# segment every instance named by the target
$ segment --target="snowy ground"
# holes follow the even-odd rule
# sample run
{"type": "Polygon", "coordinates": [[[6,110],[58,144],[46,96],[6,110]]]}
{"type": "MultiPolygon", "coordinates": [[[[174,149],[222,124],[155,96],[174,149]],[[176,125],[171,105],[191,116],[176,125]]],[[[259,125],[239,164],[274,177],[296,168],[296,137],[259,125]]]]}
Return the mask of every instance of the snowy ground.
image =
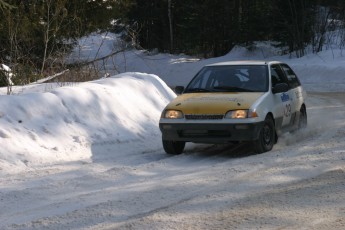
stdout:
{"type": "Polygon", "coordinates": [[[295,136],[287,135],[283,137],[271,152],[259,155],[251,154],[246,146],[224,146],[190,145],[186,153],[178,156],[168,157],[159,145],[159,137],[148,146],[144,139],[129,143],[104,143],[91,146],[92,160],[80,160],[29,167],[25,171],[14,174],[2,174],[0,185],[1,216],[0,229],[254,229],[258,228],[271,229],[341,229],[345,227],[345,205],[344,182],[345,172],[344,162],[345,124],[341,115],[345,112],[343,99],[344,94],[331,95],[325,94],[311,94],[309,100],[310,126],[306,131],[295,136]],[[331,116],[329,122],[321,122],[324,116],[331,116]],[[332,116],[328,113],[329,108],[333,110],[332,116]]]}
{"type": "Polygon", "coordinates": [[[126,54],[127,71],[137,71],[157,74],[127,73],[105,79],[58,88],[53,84],[40,84],[14,88],[15,95],[1,96],[0,109],[0,229],[259,229],[345,229],[345,124],[344,61],[340,50],[337,54],[326,51],[316,56],[310,56],[300,59],[290,59],[286,57],[276,57],[264,47],[259,52],[249,54],[239,48],[221,58],[198,61],[186,56],[156,55],[146,57],[142,51],[131,51],[126,54]],[[184,154],[176,156],[167,156],[162,149],[158,122],[161,110],[175,96],[168,86],[185,84],[202,65],[217,61],[237,59],[258,59],[260,55],[264,58],[279,59],[288,62],[298,73],[308,92],[307,106],[309,125],[305,131],[282,136],[271,152],[256,155],[245,145],[202,145],[188,144],[184,154]],[[147,58],[134,59],[140,56],[147,58]]]}

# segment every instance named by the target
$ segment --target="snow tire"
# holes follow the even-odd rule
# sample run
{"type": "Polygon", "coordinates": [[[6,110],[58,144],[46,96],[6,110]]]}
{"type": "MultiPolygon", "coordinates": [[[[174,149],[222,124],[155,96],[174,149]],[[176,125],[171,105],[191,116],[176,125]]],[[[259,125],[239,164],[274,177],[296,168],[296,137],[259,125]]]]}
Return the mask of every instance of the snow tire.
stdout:
{"type": "Polygon", "coordinates": [[[262,153],[265,152],[272,150],[273,146],[276,141],[275,142],[276,136],[275,127],[274,122],[272,117],[268,115],[265,119],[264,124],[260,131],[259,138],[258,140],[254,141],[254,151],[258,153],[262,153]]]}
{"type": "Polygon", "coordinates": [[[162,140],[164,149],[167,154],[177,155],[182,153],[184,149],[185,145],[185,142],[181,141],[180,141],[162,140]]]}

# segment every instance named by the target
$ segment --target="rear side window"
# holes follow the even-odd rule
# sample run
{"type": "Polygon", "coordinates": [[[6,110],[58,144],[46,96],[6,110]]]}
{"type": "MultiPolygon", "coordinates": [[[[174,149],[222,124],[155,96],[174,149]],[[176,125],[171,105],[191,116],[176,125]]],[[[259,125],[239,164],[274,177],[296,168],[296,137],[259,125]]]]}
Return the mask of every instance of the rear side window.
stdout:
{"type": "Polygon", "coordinates": [[[299,80],[294,72],[288,65],[284,64],[281,65],[281,66],[287,78],[289,86],[292,88],[295,88],[301,85],[299,80]]]}

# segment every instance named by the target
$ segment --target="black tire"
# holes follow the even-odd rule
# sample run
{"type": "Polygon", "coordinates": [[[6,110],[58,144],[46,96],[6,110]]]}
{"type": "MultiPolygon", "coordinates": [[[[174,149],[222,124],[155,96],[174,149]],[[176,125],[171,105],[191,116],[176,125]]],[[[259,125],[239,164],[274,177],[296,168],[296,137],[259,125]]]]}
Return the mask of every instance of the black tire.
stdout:
{"type": "Polygon", "coordinates": [[[302,106],[300,110],[300,115],[299,120],[298,129],[305,129],[307,126],[307,114],[305,106],[302,106]]]}
{"type": "Polygon", "coordinates": [[[163,146],[164,149],[167,154],[171,154],[176,155],[181,154],[183,151],[185,146],[185,142],[181,141],[180,141],[162,140],[163,146]]]}
{"type": "Polygon", "coordinates": [[[254,151],[258,153],[261,153],[266,152],[272,150],[273,146],[276,141],[275,142],[276,136],[274,122],[272,117],[271,116],[267,116],[265,119],[264,124],[261,130],[260,129],[259,139],[255,141],[254,142],[254,151]]]}

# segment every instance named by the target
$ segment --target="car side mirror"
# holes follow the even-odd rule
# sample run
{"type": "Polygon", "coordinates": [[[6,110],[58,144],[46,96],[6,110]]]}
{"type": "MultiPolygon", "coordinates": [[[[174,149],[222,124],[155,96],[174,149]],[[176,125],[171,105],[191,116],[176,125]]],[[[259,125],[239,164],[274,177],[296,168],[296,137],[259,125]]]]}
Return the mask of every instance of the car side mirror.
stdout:
{"type": "Polygon", "coordinates": [[[288,84],[284,83],[279,83],[275,85],[272,89],[272,93],[274,94],[286,92],[290,89],[289,88],[288,84]]]}
{"type": "Polygon", "coordinates": [[[182,94],[185,88],[183,87],[185,86],[176,86],[174,91],[175,91],[176,94],[182,94]]]}

